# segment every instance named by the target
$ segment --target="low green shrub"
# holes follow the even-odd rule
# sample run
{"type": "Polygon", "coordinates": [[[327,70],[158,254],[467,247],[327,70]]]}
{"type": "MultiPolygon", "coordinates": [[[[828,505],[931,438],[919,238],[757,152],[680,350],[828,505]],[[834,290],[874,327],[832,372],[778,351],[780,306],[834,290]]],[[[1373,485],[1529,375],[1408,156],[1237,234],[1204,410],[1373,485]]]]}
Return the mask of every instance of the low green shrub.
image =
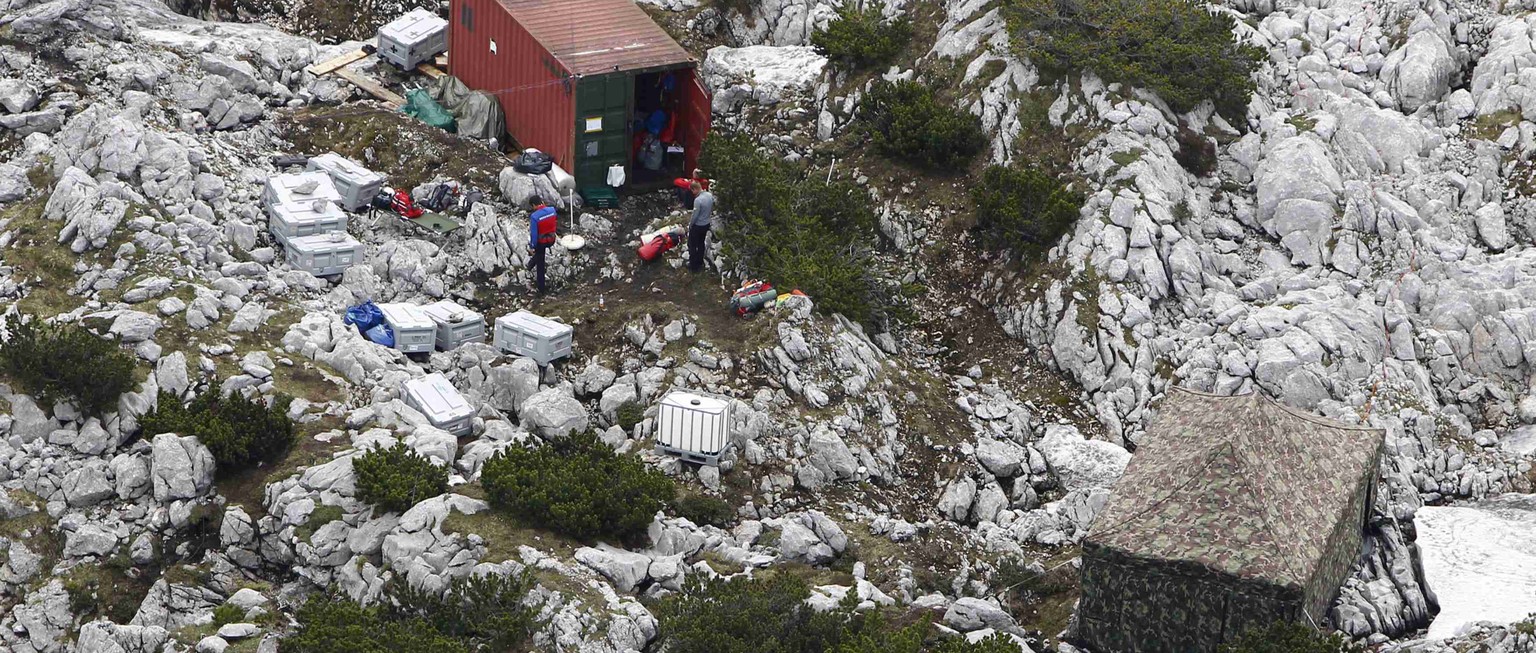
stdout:
{"type": "Polygon", "coordinates": [[[932,625],[925,621],[901,627],[894,626],[880,610],[857,612],[857,594],[851,592],[837,608],[819,613],[804,602],[811,592],[806,581],[785,572],[764,577],[704,581],[694,576],[680,593],[663,600],[655,610],[660,626],[657,645],[670,653],[1019,653],[1020,649],[1005,636],[995,635],[974,644],[961,637],[932,639],[932,625]]]}
{"type": "Polygon", "coordinates": [[[870,88],[860,104],[858,119],[861,131],[869,136],[877,152],[889,158],[917,167],[939,172],[958,173],[988,144],[978,117],[940,101],[929,86],[910,80],[891,81],[877,80],[870,88]]]}
{"type": "Polygon", "coordinates": [[[638,402],[634,401],[627,401],[618,407],[616,411],[616,423],[627,433],[632,432],[635,426],[645,419],[645,407],[638,402]]]}
{"type": "Polygon", "coordinates": [[[701,494],[689,494],[676,499],[673,503],[673,510],[677,515],[700,525],[711,525],[719,527],[726,527],[734,518],[736,513],[729,503],[719,498],[701,494]]]}
{"type": "Polygon", "coordinates": [[[1305,625],[1294,623],[1278,622],[1267,627],[1251,629],[1222,648],[1223,653],[1364,653],[1365,648],[1347,639],[1339,633],[1325,634],[1305,625]]]}
{"type": "Polygon", "coordinates": [[[905,48],[912,35],[911,21],[904,15],[892,21],[885,21],[880,7],[882,3],[868,2],[863,9],[856,8],[853,2],[847,2],[838,11],[838,16],[824,27],[811,35],[811,45],[834,64],[854,68],[863,68],[888,63],[905,48]]]}
{"type": "Polygon", "coordinates": [[[1175,136],[1179,148],[1175,154],[1175,158],[1185,170],[1196,176],[1205,176],[1210,174],[1215,168],[1217,162],[1216,149],[1211,139],[1195,131],[1186,128],[1178,130],[1175,136]]]}
{"type": "Polygon", "coordinates": [[[1034,254],[1050,247],[1075,224],[1083,200],[1053,176],[1033,168],[1012,168],[994,165],[987,168],[971,192],[975,208],[975,232],[982,243],[988,247],[1009,249],[1024,255],[1034,254]]]}
{"type": "Polygon", "coordinates": [[[859,321],[871,320],[882,308],[875,303],[872,252],[877,237],[875,216],[864,190],[845,181],[804,178],[786,163],[760,152],[751,137],[741,133],[720,133],[706,141],[701,161],[715,176],[711,189],[718,195],[720,211],[727,218],[718,233],[727,255],[746,267],[750,275],[770,282],[783,293],[796,288],[810,296],[818,310],[828,313],[841,313],[859,321]]]}
{"type": "Polygon", "coordinates": [[[442,594],[414,590],[397,578],[386,584],[382,599],[366,608],[340,595],[318,595],[310,598],[297,612],[298,629],[282,640],[283,653],[485,653],[522,650],[532,633],[540,627],[537,604],[523,604],[534,581],[529,574],[503,576],[463,577],[454,580],[442,594]]]}
{"type": "Polygon", "coordinates": [[[134,387],[134,358],[112,341],[106,340],[78,325],[72,324],[52,325],[35,320],[10,324],[10,338],[0,342],[0,371],[24,389],[45,403],[69,401],[88,414],[99,415],[114,409],[120,396],[134,387]]]}
{"type": "Polygon", "coordinates": [[[233,623],[240,623],[245,621],[245,612],[235,605],[226,603],[218,606],[213,611],[213,620],[212,625],[217,627],[233,623]]]}
{"type": "Polygon", "coordinates": [[[480,479],[491,504],[529,523],[584,540],[607,536],[630,542],[645,533],[656,512],[672,500],[676,490],[672,481],[659,471],[648,468],[638,457],[619,454],[589,431],[531,448],[509,447],[484,462],[480,479]]]}
{"type": "Polygon", "coordinates": [[[709,0],[709,5],[718,10],[724,12],[735,12],[747,16],[755,7],[759,0],[709,0]]]}
{"type": "Polygon", "coordinates": [[[448,468],[435,463],[428,457],[418,453],[402,442],[388,448],[377,447],[353,459],[353,467],[356,473],[357,498],[386,512],[404,512],[422,500],[440,495],[447,491],[449,472],[448,468]]]}
{"type": "Polygon", "coordinates": [[[237,392],[222,396],[214,383],[185,406],[176,395],[161,392],[155,410],[140,418],[141,431],[148,436],[167,432],[195,436],[212,452],[220,471],[233,471],[246,467],[276,461],[286,453],[294,439],[294,425],[287,415],[290,398],[278,396],[270,407],[258,399],[252,400],[237,392]]]}
{"type": "Polygon", "coordinates": [[[1120,82],[1154,91],[1176,111],[1189,111],[1208,98],[1222,115],[1235,122],[1242,120],[1255,85],[1253,74],[1265,57],[1262,49],[1233,41],[1234,18],[1227,14],[1210,11],[1199,0],[1005,0],[1004,9],[1014,43],[1019,52],[1046,71],[1063,77],[1085,69],[1110,82],[1120,82]]]}

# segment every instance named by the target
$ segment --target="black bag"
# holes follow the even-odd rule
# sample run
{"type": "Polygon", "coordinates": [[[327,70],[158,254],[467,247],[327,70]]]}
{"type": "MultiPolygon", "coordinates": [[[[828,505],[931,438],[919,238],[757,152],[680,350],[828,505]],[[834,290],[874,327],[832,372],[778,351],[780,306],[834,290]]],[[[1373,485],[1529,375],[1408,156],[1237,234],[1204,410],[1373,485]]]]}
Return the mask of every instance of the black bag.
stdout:
{"type": "Polygon", "coordinates": [[[514,169],[525,174],[545,174],[551,170],[553,160],[551,156],[541,151],[531,150],[523,153],[514,160],[514,169]]]}

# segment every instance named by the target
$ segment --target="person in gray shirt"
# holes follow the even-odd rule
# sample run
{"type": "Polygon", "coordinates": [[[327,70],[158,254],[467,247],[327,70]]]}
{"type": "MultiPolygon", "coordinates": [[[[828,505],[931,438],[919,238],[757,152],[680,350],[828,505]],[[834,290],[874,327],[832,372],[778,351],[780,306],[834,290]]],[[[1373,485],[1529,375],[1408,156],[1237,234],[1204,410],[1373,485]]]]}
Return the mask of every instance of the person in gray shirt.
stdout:
{"type": "Polygon", "coordinates": [[[699,272],[703,267],[706,238],[711,228],[715,197],[711,192],[704,190],[700,182],[694,181],[690,187],[691,192],[695,195],[693,209],[688,232],[688,269],[692,272],[699,272]]]}

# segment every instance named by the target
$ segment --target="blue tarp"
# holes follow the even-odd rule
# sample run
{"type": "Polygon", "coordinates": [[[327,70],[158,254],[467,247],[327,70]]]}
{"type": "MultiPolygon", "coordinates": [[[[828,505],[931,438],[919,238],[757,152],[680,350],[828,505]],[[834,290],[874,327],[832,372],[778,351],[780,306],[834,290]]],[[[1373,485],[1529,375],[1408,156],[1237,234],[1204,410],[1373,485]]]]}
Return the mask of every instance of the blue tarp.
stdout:
{"type": "Polygon", "coordinates": [[[350,308],[345,312],[344,323],[357,326],[360,333],[366,334],[368,330],[384,323],[384,319],[381,310],[371,301],[350,308]]]}
{"type": "Polygon", "coordinates": [[[388,347],[393,347],[395,343],[394,337],[391,329],[388,324],[381,323],[367,330],[364,334],[370,341],[388,347]]]}

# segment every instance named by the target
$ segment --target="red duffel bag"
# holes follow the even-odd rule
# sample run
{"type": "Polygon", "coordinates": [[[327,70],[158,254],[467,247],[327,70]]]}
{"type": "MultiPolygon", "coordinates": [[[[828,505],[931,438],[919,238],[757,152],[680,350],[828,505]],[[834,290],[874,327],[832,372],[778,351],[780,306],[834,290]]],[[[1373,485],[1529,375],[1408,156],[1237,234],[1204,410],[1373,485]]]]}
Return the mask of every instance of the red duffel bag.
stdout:
{"type": "Polygon", "coordinates": [[[676,231],[669,231],[660,234],[638,247],[638,254],[643,261],[650,262],[677,246],[681,241],[681,237],[676,231]]]}

